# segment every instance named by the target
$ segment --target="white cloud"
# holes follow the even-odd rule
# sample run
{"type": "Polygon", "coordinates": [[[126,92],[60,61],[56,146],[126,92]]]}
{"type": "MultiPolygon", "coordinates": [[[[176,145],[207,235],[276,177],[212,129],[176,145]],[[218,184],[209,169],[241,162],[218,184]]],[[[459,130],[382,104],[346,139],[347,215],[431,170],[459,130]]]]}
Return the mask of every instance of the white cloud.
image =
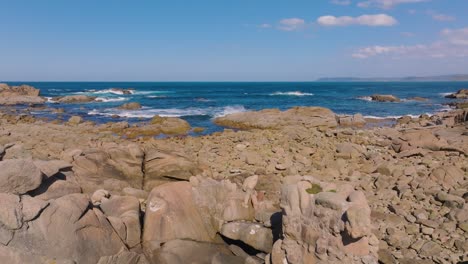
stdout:
{"type": "Polygon", "coordinates": [[[357,17],[343,16],[339,17],[331,16],[322,16],[317,19],[317,21],[320,25],[327,26],[342,26],[355,25],[378,26],[392,26],[398,23],[396,19],[391,16],[384,14],[378,14],[376,15],[364,15],[357,17]]]}
{"type": "Polygon", "coordinates": [[[388,46],[378,45],[357,49],[352,55],[352,57],[362,59],[378,56],[383,56],[385,55],[397,58],[402,57],[424,57],[435,58],[458,57],[468,57],[468,26],[467,28],[455,29],[446,29],[441,32],[442,39],[431,44],[388,46]]]}
{"type": "Polygon", "coordinates": [[[431,15],[434,20],[441,21],[454,21],[455,19],[455,17],[449,15],[441,14],[433,14],[431,15]]]}
{"type": "Polygon", "coordinates": [[[305,26],[305,22],[303,19],[297,18],[287,18],[279,21],[279,25],[278,28],[279,30],[288,31],[293,31],[298,30],[304,27],[305,26]]]}
{"type": "Polygon", "coordinates": [[[351,4],[351,0],[331,0],[330,2],[333,4],[337,5],[341,5],[346,6],[351,4]]]}
{"type": "Polygon", "coordinates": [[[258,25],[259,28],[265,28],[263,29],[267,28],[271,28],[273,26],[271,24],[265,23],[263,24],[258,25]]]}
{"type": "Polygon", "coordinates": [[[369,0],[367,1],[360,2],[356,5],[361,8],[376,7],[385,9],[389,9],[392,8],[397,5],[401,4],[412,3],[417,3],[429,1],[431,0],[369,0]]]}
{"type": "Polygon", "coordinates": [[[441,34],[450,44],[455,45],[459,45],[468,46],[468,27],[464,28],[458,29],[444,29],[441,33],[441,34]]]}

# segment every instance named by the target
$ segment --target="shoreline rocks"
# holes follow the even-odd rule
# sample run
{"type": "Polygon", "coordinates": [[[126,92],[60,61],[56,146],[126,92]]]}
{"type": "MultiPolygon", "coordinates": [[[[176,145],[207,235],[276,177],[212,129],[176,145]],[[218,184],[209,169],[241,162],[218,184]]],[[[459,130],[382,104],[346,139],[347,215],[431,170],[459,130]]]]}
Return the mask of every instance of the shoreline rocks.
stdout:
{"type": "Polygon", "coordinates": [[[28,85],[14,86],[10,86],[6,84],[0,83],[0,105],[6,105],[29,104],[43,104],[46,100],[40,96],[40,90],[28,85]]]}
{"type": "Polygon", "coordinates": [[[468,89],[461,89],[455,93],[448,95],[444,96],[447,98],[454,99],[468,99],[468,89]]]}
{"type": "Polygon", "coordinates": [[[86,122],[56,124],[30,118],[4,114],[0,120],[0,201],[3,209],[0,214],[0,258],[12,264],[54,260],[69,263],[284,263],[456,263],[468,261],[468,216],[467,212],[468,154],[467,111],[459,110],[427,116],[401,118],[394,126],[358,128],[362,116],[338,116],[325,108],[294,108],[286,111],[268,110],[224,117],[231,122],[249,130],[230,130],[197,137],[178,136],[161,139],[136,137],[125,138],[126,133],[160,133],[173,125],[181,131],[190,131],[190,126],[183,120],[157,116],[142,128],[123,122],[96,126],[86,122]]]}

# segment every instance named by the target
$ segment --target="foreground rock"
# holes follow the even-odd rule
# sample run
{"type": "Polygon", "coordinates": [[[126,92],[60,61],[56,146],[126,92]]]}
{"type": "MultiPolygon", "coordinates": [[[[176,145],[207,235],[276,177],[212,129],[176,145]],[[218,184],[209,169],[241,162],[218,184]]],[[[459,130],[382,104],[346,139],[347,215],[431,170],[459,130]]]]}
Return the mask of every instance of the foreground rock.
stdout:
{"type": "Polygon", "coordinates": [[[0,105],[5,105],[28,104],[43,104],[46,100],[40,96],[40,90],[28,85],[14,86],[10,86],[6,84],[0,83],[0,105]]]}
{"type": "Polygon", "coordinates": [[[278,129],[285,128],[289,126],[303,126],[309,128],[313,127],[326,128],[337,127],[337,122],[335,118],[335,114],[329,109],[318,107],[296,107],[285,111],[281,111],[277,109],[270,109],[253,112],[248,112],[236,113],[214,119],[214,122],[219,125],[241,129],[278,129]]]}
{"type": "Polygon", "coordinates": [[[468,89],[462,89],[460,90],[455,93],[445,96],[446,98],[457,99],[468,99],[468,89]]]}
{"type": "Polygon", "coordinates": [[[281,206],[283,210],[283,239],[276,241],[271,254],[271,263],[377,263],[378,239],[371,233],[371,210],[363,193],[356,191],[349,185],[337,185],[320,182],[313,178],[305,176],[306,177],[294,177],[286,178],[282,190],[281,206]]]}
{"type": "MultiPolygon", "coordinates": [[[[468,134],[466,130],[467,111],[462,109],[445,113],[400,118],[393,127],[357,128],[355,120],[359,120],[359,115],[345,117],[330,115],[340,126],[333,128],[314,125],[309,119],[320,121],[322,117],[295,111],[303,117],[292,118],[292,125],[248,131],[229,130],[200,137],[137,138],[127,139],[120,136],[137,128],[124,122],[95,126],[88,122],[59,125],[12,114],[0,114],[0,204],[0,260],[10,263],[170,263],[377,263],[461,263],[467,261],[468,243],[467,185],[468,177],[468,134]]],[[[173,122],[156,116],[151,124],[146,124],[161,133],[161,127],[173,122]]],[[[280,115],[279,122],[289,123],[280,115]]]]}

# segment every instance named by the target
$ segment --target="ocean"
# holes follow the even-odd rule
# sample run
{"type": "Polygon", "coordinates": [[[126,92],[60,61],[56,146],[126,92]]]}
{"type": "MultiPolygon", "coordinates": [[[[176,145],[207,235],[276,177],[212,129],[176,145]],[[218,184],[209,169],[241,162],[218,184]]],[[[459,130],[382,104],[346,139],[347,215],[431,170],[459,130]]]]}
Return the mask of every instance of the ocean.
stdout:
{"type": "MultiPolygon", "coordinates": [[[[80,94],[96,96],[103,101],[80,104],[60,104],[48,102],[49,108],[64,108],[66,113],[61,116],[65,119],[72,115],[78,115],[97,123],[124,121],[131,123],[150,119],[155,115],[184,118],[194,127],[206,127],[205,133],[211,133],[223,129],[213,124],[212,119],[216,117],[238,112],[271,108],[287,109],[296,106],[320,106],[329,108],[338,114],[350,114],[359,113],[369,117],[397,117],[405,115],[418,115],[426,113],[430,114],[448,108],[445,104],[451,101],[443,97],[462,88],[468,88],[468,82],[138,82],[7,82],[11,85],[28,84],[40,89],[42,96],[51,97],[80,94]],[[403,102],[395,103],[372,102],[366,97],[373,94],[391,94],[401,98],[403,102]],[[139,110],[121,110],[116,107],[129,102],[138,102],[144,107],[139,110]],[[134,89],[134,93],[127,95],[114,92],[110,88],[134,89]],[[429,101],[416,101],[408,99],[415,96],[427,98],[429,101]],[[119,118],[111,117],[118,114],[119,118]]],[[[33,115],[53,119],[58,117],[51,110],[38,108],[31,111],[33,115]]]]}

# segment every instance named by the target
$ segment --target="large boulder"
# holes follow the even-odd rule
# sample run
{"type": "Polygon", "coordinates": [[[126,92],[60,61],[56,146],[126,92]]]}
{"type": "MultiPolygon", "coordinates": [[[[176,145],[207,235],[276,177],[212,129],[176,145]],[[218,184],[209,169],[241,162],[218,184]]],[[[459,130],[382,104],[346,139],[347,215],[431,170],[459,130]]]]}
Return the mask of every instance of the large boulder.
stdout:
{"type": "Polygon", "coordinates": [[[192,191],[192,185],[188,182],[175,182],[161,185],[153,189],[148,197],[144,225],[143,242],[147,244],[156,241],[161,242],[165,242],[176,239],[186,239],[198,241],[212,242],[216,235],[217,230],[200,212],[193,198],[192,191]]]}
{"type": "MultiPolygon", "coordinates": [[[[218,244],[185,240],[173,240],[166,243],[161,247],[146,254],[151,256],[151,263],[168,264],[180,264],[193,263],[208,264],[217,263],[212,260],[219,258],[219,255],[226,256],[232,256],[232,254],[224,244],[218,244]]],[[[243,261],[235,263],[244,263],[243,261]]],[[[223,261],[222,263],[227,263],[223,261]]]]}
{"type": "Polygon", "coordinates": [[[32,160],[16,159],[6,160],[0,161],[0,192],[7,193],[19,194],[23,194],[27,192],[35,189],[39,187],[43,179],[43,175],[40,169],[36,167],[32,160]]]}
{"type": "Polygon", "coordinates": [[[8,84],[0,84],[0,97],[19,96],[29,96],[36,97],[40,95],[40,90],[28,85],[12,86],[6,85],[8,84]]]}
{"type": "Polygon", "coordinates": [[[46,256],[50,258],[66,259],[73,260],[77,263],[97,263],[102,256],[108,256],[116,254],[125,246],[112,227],[107,220],[105,216],[100,210],[91,208],[88,197],[82,194],[71,194],[50,202],[49,206],[45,208],[39,216],[32,220],[27,225],[16,231],[8,246],[14,249],[36,255],[46,256]]]}
{"type": "Polygon", "coordinates": [[[362,127],[366,125],[366,121],[362,115],[363,114],[353,114],[355,115],[351,115],[337,116],[337,119],[340,126],[358,127],[362,127]]]}
{"type": "Polygon", "coordinates": [[[284,263],[285,259],[289,263],[377,263],[378,240],[371,231],[371,211],[363,192],[354,191],[352,186],[345,184],[332,184],[319,181],[309,176],[297,177],[292,176],[285,179],[282,191],[281,206],[283,210],[283,239],[277,240],[273,246],[271,257],[272,263],[284,263]]]}
{"type": "Polygon", "coordinates": [[[111,144],[106,144],[99,148],[82,151],[80,155],[75,155],[69,158],[72,158],[73,171],[79,184],[82,188],[84,192],[91,193],[98,189],[103,188],[111,191],[114,190],[119,192],[126,187],[142,188],[143,178],[143,162],[144,152],[137,144],[119,145],[113,143],[111,144]]]}
{"type": "Polygon", "coordinates": [[[264,227],[260,224],[256,223],[242,222],[230,222],[223,225],[220,231],[222,235],[230,239],[239,240],[252,247],[258,250],[265,252],[271,252],[273,243],[273,237],[272,230],[264,227]]]}
{"type": "Polygon", "coordinates": [[[179,151],[173,151],[163,150],[156,147],[148,147],[145,151],[145,159],[144,163],[145,169],[145,189],[150,190],[154,187],[163,183],[174,179],[179,180],[187,180],[192,176],[196,175],[202,172],[197,163],[193,161],[185,154],[179,151]]]}
{"type": "Polygon", "coordinates": [[[103,199],[101,203],[100,207],[105,214],[116,231],[123,231],[118,233],[119,235],[129,248],[133,248],[139,245],[141,240],[140,238],[141,234],[140,217],[140,204],[138,199],[134,197],[128,196],[111,196],[111,199],[103,199]]]}
{"type": "Polygon", "coordinates": [[[214,122],[219,125],[241,129],[279,129],[291,126],[320,127],[337,127],[337,122],[335,118],[335,114],[330,110],[326,108],[316,107],[295,107],[285,111],[281,111],[277,109],[268,109],[259,111],[236,113],[217,118],[216,118],[214,122]]]}
{"type": "Polygon", "coordinates": [[[45,103],[46,100],[44,98],[37,96],[10,96],[6,97],[0,97],[0,105],[14,105],[29,104],[27,105],[33,104],[31,105],[37,104],[41,104],[45,103]]]}
{"type": "Polygon", "coordinates": [[[0,105],[4,105],[27,104],[43,104],[46,100],[39,96],[40,90],[28,85],[14,86],[10,86],[6,84],[0,84],[0,105]]]}

